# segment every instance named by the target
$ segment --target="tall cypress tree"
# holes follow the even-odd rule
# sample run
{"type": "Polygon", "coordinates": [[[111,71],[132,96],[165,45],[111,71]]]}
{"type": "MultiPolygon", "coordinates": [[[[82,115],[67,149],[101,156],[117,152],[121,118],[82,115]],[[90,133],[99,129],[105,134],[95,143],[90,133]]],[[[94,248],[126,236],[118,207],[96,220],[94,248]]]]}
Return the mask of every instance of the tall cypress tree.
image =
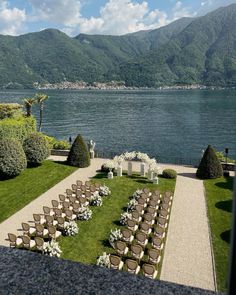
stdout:
{"type": "Polygon", "coordinates": [[[87,145],[80,134],[79,134],[74,141],[72,145],[68,156],[67,161],[69,165],[78,167],[82,168],[87,167],[90,165],[90,158],[88,150],[87,145]]]}
{"type": "Polygon", "coordinates": [[[217,157],[215,152],[211,145],[208,145],[207,149],[206,149],[202,158],[199,166],[197,170],[196,175],[198,178],[205,179],[212,179],[220,177],[223,175],[223,171],[222,166],[218,158],[217,157]]]}

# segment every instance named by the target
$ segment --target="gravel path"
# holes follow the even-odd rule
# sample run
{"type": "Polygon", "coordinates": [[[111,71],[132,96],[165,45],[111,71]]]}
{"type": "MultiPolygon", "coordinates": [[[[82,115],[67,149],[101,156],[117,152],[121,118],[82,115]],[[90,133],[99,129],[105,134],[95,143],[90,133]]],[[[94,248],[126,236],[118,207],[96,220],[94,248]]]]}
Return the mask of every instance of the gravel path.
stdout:
{"type": "Polygon", "coordinates": [[[203,181],[195,178],[195,169],[188,168],[185,172],[178,175],[176,185],[167,238],[167,240],[164,252],[164,259],[161,274],[161,279],[167,281],[175,282],[180,284],[192,286],[210,290],[215,290],[214,270],[212,258],[211,246],[209,234],[208,220],[207,216],[205,199],[203,181]]]}
{"type": "MultiPolygon", "coordinates": [[[[196,179],[194,175],[196,170],[193,168],[182,166],[160,164],[161,171],[166,168],[172,168],[176,170],[178,174],[170,221],[164,255],[161,275],[161,279],[164,280],[211,290],[215,290],[213,266],[211,249],[205,203],[203,182],[196,179]]],[[[20,235],[19,227],[21,227],[21,223],[32,221],[32,213],[43,213],[42,206],[51,206],[51,199],[58,199],[58,195],[62,193],[79,179],[83,181],[87,180],[96,175],[96,170],[100,169],[101,165],[106,160],[102,159],[92,159],[91,166],[87,168],[79,169],[43,194],[19,211],[0,224],[0,245],[9,246],[9,242],[5,240],[8,232],[14,233],[20,235]]],[[[132,170],[139,171],[140,164],[134,161],[132,170]]],[[[51,156],[50,159],[55,160],[64,160],[64,157],[59,157],[51,156]]],[[[127,169],[126,164],[123,169],[127,169]]]]}

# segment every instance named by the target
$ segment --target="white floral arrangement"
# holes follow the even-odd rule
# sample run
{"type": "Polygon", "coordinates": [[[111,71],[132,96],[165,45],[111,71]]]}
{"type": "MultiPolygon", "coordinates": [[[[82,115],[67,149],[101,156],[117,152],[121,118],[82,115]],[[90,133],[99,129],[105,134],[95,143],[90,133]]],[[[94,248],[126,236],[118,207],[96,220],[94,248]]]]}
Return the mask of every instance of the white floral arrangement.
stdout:
{"type": "Polygon", "coordinates": [[[102,206],[103,201],[101,196],[99,194],[95,194],[91,196],[90,201],[90,205],[95,206],[102,206]]]}
{"type": "Polygon", "coordinates": [[[103,252],[103,255],[99,256],[99,258],[97,260],[97,265],[103,267],[109,268],[110,266],[110,260],[109,258],[110,254],[108,254],[105,252],[103,252]]]}
{"type": "Polygon", "coordinates": [[[135,207],[138,203],[136,199],[131,199],[128,204],[127,209],[128,212],[131,212],[135,210],[135,207]]]}
{"type": "Polygon", "coordinates": [[[107,160],[103,165],[103,166],[111,171],[111,170],[115,168],[116,164],[114,160],[107,160]]]}
{"type": "Polygon", "coordinates": [[[109,188],[110,187],[105,186],[107,185],[102,185],[99,189],[99,195],[102,196],[107,196],[111,194],[111,192],[109,188]]]}
{"type": "Polygon", "coordinates": [[[124,159],[128,161],[130,161],[136,158],[136,154],[138,154],[134,151],[130,152],[125,152],[123,155],[124,159]]]}
{"type": "Polygon", "coordinates": [[[53,257],[60,257],[60,256],[62,252],[59,246],[59,243],[53,240],[52,240],[49,242],[44,243],[43,250],[43,254],[53,257]]]}
{"type": "Polygon", "coordinates": [[[147,162],[148,165],[150,170],[153,171],[154,168],[156,167],[157,163],[155,158],[151,159],[150,158],[147,162]]]}
{"type": "Polygon", "coordinates": [[[150,160],[149,156],[145,153],[137,152],[136,156],[137,158],[137,159],[141,160],[141,161],[146,163],[150,160]]]}
{"type": "Polygon", "coordinates": [[[120,224],[122,225],[126,225],[127,224],[127,220],[132,218],[132,217],[131,213],[127,212],[125,212],[121,214],[120,220],[120,224]]]}
{"type": "Polygon", "coordinates": [[[66,236],[76,236],[74,235],[78,234],[78,232],[79,230],[77,225],[75,221],[68,221],[70,222],[65,222],[64,231],[63,231],[66,236]]]}
{"type": "Polygon", "coordinates": [[[136,190],[132,196],[132,198],[134,198],[135,200],[139,200],[138,199],[141,195],[143,192],[143,190],[139,189],[137,190],[136,190]]]}
{"type": "Polygon", "coordinates": [[[115,164],[116,168],[118,167],[116,166],[120,166],[124,160],[124,158],[123,154],[119,155],[118,155],[113,158],[113,160],[115,164]]]}
{"type": "Polygon", "coordinates": [[[156,164],[153,168],[152,170],[157,177],[160,172],[160,169],[158,165],[156,164]]]}
{"type": "Polygon", "coordinates": [[[115,248],[115,243],[116,241],[121,239],[122,238],[122,234],[120,229],[114,229],[116,230],[111,230],[109,238],[109,242],[112,247],[115,248]]]}
{"type": "Polygon", "coordinates": [[[88,220],[92,218],[92,212],[89,208],[85,207],[81,207],[79,210],[79,212],[77,214],[77,218],[80,220],[88,220]]]}

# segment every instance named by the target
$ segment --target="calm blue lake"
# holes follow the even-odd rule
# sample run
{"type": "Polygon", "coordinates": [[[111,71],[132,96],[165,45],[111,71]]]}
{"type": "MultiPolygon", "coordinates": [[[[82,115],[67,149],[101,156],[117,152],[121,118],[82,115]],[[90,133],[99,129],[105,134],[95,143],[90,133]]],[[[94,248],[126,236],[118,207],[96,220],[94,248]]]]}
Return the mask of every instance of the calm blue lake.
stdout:
{"type": "MultiPolygon", "coordinates": [[[[197,159],[201,156],[201,152],[209,144],[213,145],[217,150],[222,151],[227,147],[230,156],[236,158],[236,90],[194,90],[162,91],[158,90],[118,91],[102,91],[82,90],[78,91],[62,90],[49,90],[44,92],[50,96],[45,105],[43,132],[60,139],[68,139],[70,135],[74,138],[78,133],[82,134],[86,140],[93,139],[96,143],[96,149],[108,153],[112,152],[116,153],[128,150],[137,150],[149,153],[163,161],[168,158],[173,160],[178,158],[197,159]]],[[[0,90],[0,102],[21,102],[21,98],[33,96],[36,91],[30,90],[0,90]]],[[[38,108],[34,105],[33,113],[38,117],[38,108]]]]}

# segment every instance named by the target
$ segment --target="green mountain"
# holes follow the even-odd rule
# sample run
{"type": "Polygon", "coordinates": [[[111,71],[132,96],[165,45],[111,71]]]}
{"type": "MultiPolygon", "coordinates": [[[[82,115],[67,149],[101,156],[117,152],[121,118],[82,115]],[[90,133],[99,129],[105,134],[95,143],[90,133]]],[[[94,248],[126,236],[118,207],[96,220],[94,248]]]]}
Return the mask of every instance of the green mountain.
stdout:
{"type": "Polygon", "coordinates": [[[58,30],[48,29],[40,32],[27,34],[18,37],[0,35],[0,87],[32,87],[34,82],[45,83],[54,83],[64,81],[75,81],[82,80],[89,83],[96,82],[105,82],[113,80],[120,80],[125,81],[127,85],[144,86],[154,86],[180,84],[193,84],[197,83],[211,85],[236,85],[236,4],[221,8],[202,17],[196,18],[182,18],[164,27],[154,30],[142,31],[122,36],[92,35],[80,34],[73,39],[58,30]]]}
{"type": "Polygon", "coordinates": [[[178,34],[156,50],[151,50],[148,54],[142,55],[138,61],[130,62],[121,66],[121,77],[125,80],[128,85],[145,86],[155,86],[179,84],[196,84],[230,86],[236,86],[236,3],[225,8],[221,8],[202,17],[195,19],[178,34]]]}

